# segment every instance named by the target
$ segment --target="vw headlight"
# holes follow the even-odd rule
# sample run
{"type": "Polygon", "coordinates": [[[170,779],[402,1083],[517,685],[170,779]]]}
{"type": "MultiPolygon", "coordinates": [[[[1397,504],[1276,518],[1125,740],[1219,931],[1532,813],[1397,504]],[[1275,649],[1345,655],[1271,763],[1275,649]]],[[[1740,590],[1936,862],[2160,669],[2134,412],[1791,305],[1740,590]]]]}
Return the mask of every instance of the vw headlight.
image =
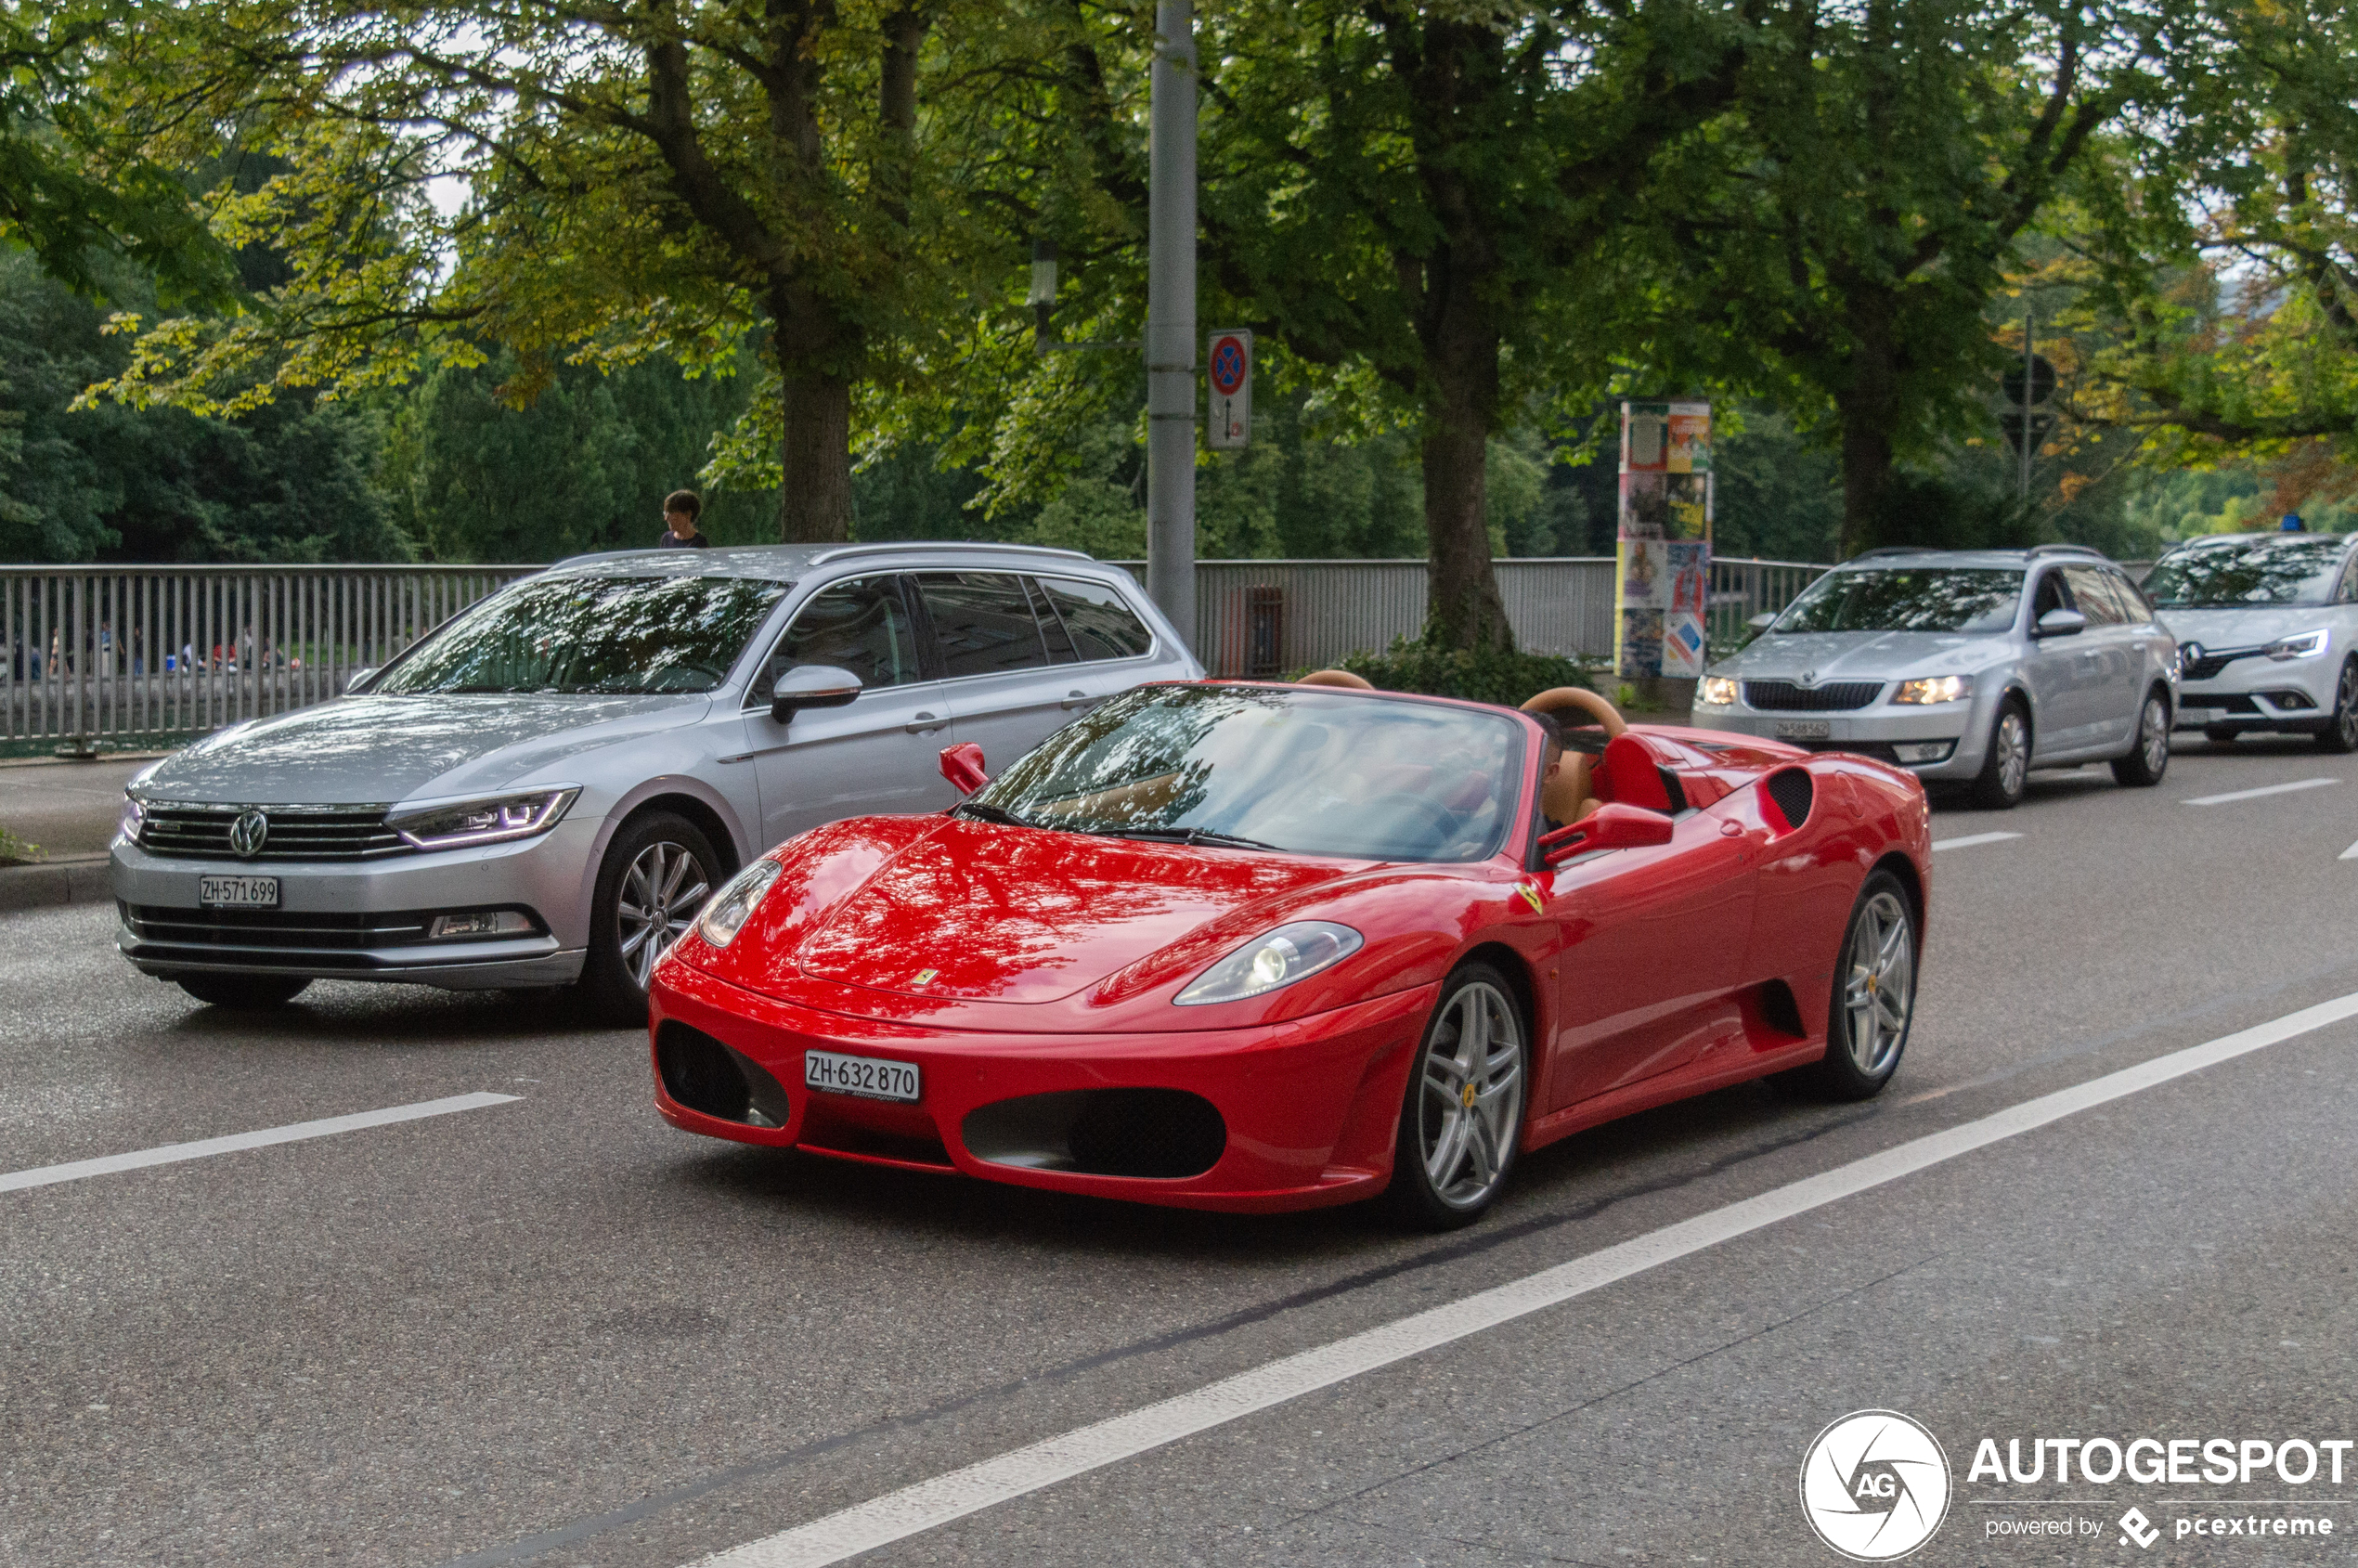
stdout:
{"type": "Polygon", "coordinates": [[[743,869],[708,901],[696,922],[696,934],[714,949],[725,949],[739,933],[782,872],[780,862],[764,857],[743,869]]]}
{"type": "Polygon", "coordinates": [[[2328,630],[2319,629],[2303,634],[2278,639],[2267,644],[2263,651],[2269,659],[2280,662],[2294,659],[2322,656],[2327,650],[2330,641],[2328,630]]]}
{"type": "Polygon", "coordinates": [[[1238,949],[1206,970],[1174,998],[1176,1004],[1190,1005],[1232,1002],[1255,997],[1293,983],[1341,961],[1365,944],[1362,935],[1351,927],[1328,922],[1312,921],[1285,924],[1238,949]]]}
{"type": "Polygon", "coordinates": [[[1900,683],[1890,701],[1898,705],[1934,705],[1962,700],[1971,695],[1974,689],[1973,677],[1964,675],[1950,676],[1907,680],[1900,683]]]}
{"type": "Polygon", "coordinates": [[[1702,680],[1699,693],[1699,701],[1705,706],[1733,706],[1738,698],[1738,684],[1732,678],[1706,675],[1702,680]]]}
{"type": "Polygon", "coordinates": [[[143,829],[146,811],[144,802],[126,792],[118,824],[119,835],[126,843],[136,844],[143,829]]]}
{"type": "Polygon", "coordinates": [[[579,786],[567,786],[387,814],[387,825],[413,847],[424,849],[474,846],[528,837],[549,831],[560,821],[580,792],[579,786]]]}

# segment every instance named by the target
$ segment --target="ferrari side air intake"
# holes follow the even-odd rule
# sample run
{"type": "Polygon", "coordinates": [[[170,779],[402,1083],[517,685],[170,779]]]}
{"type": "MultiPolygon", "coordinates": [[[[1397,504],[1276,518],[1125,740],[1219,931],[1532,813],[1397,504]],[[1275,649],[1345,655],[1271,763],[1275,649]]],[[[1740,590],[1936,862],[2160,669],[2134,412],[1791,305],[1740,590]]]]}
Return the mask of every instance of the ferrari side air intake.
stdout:
{"type": "Polygon", "coordinates": [[[1067,1091],[1017,1097],[979,1108],[965,1118],[961,1134],[968,1152],[980,1161],[1096,1175],[1170,1179],[1198,1176],[1211,1169],[1225,1149],[1224,1119],[1209,1100],[1191,1093],[1173,1089],[1135,1088],[1067,1091]]]}

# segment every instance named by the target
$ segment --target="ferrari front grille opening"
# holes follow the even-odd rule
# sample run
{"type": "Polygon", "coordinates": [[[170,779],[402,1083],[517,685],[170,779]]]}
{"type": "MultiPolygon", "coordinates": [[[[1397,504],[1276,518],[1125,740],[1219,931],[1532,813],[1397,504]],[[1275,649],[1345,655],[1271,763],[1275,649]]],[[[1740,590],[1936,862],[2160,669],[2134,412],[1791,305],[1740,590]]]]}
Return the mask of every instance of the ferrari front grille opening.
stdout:
{"type": "Polygon", "coordinates": [[[979,1108],[965,1118],[961,1135],[970,1154],[986,1162],[1083,1174],[1180,1180],[1208,1173],[1225,1150],[1225,1122],[1212,1103],[1189,1092],[1168,1089],[1138,1088],[1065,1091],[1019,1097],[979,1108]]]}
{"type": "Polygon", "coordinates": [[[776,1078],[760,1066],[708,1034],[672,1019],[659,1027],[655,1049],[658,1071],[667,1093],[678,1104],[710,1117],[773,1130],[785,1124],[789,1109],[784,1090],[776,1078]]]}

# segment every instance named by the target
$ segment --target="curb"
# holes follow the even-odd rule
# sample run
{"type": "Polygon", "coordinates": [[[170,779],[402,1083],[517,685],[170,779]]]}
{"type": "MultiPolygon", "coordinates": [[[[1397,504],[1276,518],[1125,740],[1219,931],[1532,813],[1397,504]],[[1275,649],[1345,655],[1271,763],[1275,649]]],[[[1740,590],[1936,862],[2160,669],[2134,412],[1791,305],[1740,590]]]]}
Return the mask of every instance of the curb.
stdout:
{"type": "Polygon", "coordinates": [[[0,913],[107,902],[111,901],[109,858],[103,854],[20,866],[0,867],[0,913]]]}

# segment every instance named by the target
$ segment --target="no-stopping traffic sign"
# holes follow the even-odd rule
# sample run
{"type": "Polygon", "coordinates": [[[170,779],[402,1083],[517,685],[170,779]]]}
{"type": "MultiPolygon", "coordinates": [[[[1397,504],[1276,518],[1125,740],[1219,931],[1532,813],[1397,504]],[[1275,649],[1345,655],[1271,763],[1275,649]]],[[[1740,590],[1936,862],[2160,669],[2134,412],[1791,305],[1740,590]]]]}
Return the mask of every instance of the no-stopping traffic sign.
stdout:
{"type": "Polygon", "coordinates": [[[1250,330],[1217,330],[1211,335],[1207,357],[1209,394],[1208,445],[1214,449],[1242,448],[1249,444],[1252,338],[1250,330]]]}

